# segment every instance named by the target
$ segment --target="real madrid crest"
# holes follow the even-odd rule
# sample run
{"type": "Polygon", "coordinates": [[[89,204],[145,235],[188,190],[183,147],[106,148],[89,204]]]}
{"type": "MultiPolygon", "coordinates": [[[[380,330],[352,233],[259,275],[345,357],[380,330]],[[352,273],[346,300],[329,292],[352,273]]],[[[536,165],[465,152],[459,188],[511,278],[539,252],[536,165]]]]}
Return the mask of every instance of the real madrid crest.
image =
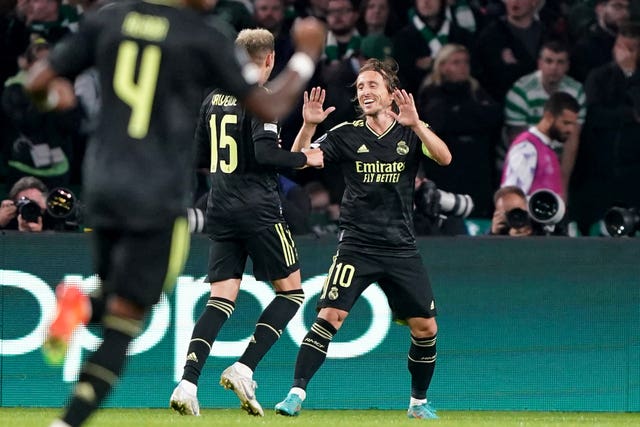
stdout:
{"type": "Polygon", "coordinates": [[[405,155],[409,153],[409,148],[406,142],[402,140],[397,143],[396,152],[400,155],[405,155]]]}

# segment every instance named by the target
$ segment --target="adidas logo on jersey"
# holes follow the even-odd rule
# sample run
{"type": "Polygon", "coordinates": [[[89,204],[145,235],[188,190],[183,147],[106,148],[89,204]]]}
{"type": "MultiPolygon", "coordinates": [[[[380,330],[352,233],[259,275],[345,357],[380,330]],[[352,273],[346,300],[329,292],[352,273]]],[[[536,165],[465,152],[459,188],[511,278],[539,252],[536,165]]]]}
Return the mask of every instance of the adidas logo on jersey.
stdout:
{"type": "Polygon", "coordinates": [[[367,147],[363,144],[358,148],[357,153],[368,153],[369,151],[367,147]]]}

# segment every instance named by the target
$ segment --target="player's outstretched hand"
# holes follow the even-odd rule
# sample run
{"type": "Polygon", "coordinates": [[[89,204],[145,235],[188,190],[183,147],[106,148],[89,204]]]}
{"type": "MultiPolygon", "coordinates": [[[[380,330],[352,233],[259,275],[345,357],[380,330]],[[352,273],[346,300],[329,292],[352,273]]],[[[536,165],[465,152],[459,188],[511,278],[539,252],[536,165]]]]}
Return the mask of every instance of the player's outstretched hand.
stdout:
{"type": "Polygon", "coordinates": [[[420,124],[420,119],[415,104],[414,99],[412,94],[408,93],[403,89],[396,89],[393,94],[394,99],[398,107],[399,111],[397,114],[389,109],[388,114],[403,126],[412,127],[420,124]]]}
{"type": "Polygon", "coordinates": [[[335,111],[335,107],[331,106],[326,109],[323,109],[326,93],[325,89],[318,87],[313,87],[310,92],[305,91],[303,97],[304,101],[302,111],[303,119],[306,124],[316,125],[324,121],[329,114],[335,111]]]}
{"type": "Polygon", "coordinates": [[[291,32],[291,36],[297,51],[303,52],[310,56],[314,60],[318,60],[323,50],[326,34],[326,29],[324,24],[318,19],[311,17],[296,19],[291,32]]]}

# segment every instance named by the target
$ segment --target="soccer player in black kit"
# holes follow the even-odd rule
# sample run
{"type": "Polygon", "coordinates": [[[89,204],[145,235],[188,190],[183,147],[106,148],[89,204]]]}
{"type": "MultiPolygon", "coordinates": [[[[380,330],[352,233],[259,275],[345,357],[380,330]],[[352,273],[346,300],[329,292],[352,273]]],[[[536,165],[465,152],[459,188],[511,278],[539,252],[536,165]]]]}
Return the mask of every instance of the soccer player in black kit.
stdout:
{"type": "Polygon", "coordinates": [[[199,11],[210,2],[203,0],[167,0],[163,1],[128,1],[116,2],[86,17],[78,32],[58,44],[47,60],[36,64],[30,71],[26,87],[42,107],[62,109],[74,104],[73,90],[69,79],[94,64],[99,72],[103,103],[98,127],[85,155],[83,191],[93,238],[95,267],[101,279],[101,296],[87,298],[76,286],[61,284],[56,290],[59,307],[44,347],[49,358],[60,359],[76,325],[90,321],[100,321],[103,327],[103,342],[82,366],[78,381],[63,416],[51,425],[57,427],[80,426],[106,397],[122,373],[129,344],[140,333],[145,315],[159,299],[163,289],[170,290],[182,269],[188,253],[189,237],[185,215],[190,194],[194,162],[193,137],[200,99],[207,87],[221,87],[261,117],[267,119],[283,115],[292,108],[313,71],[323,43],[324,27],[316,21],[306,19],[291,31],[299,51],[291,59],[285,72],[274,84],[274,91],[269,93],[257,85],[258,71],[253,63],[216,29],[208,25],[199,11]]]}
{"type": "MultiPolygon", "coordinates": [[[[335,162],[340,165],[346,186],[341,204],[339,244],[318,302],[318,315],[301,344],[296,363],[293,385],[285,400],[276,405],[275,410],[280,415],[297,416],[306,395],[307,384],[325,360],[330,342],[343,323],[356,300],[371,283],[377,282],[385,293],[396,320],[407,323],[411,333],[407,367],[411,376],[411,394],[408,413],[409,418],[437,418],[426,397],[436,361],[436,307],[429,280],[416,245],[412,218],[414,182],[421,159],[425,155],[442,165],[450,164],[451,155],[446,145],[418,116],[412,95],[398,88],[396,63],[370,59],[361,67],[355,84],[358,103],[364,119],[339,124],[317,140],[323,153],[325,162],[335,162]]],[[[332,106],[323,111],[324,89],[315,88],[304,94],[303,123],[291,150],[298,150],[308,147],[317,126],[334,110],[332,106]]]]}
{"type": "MultiPolygon", "coordinates": [[[[170,406],[183,415],[198,415],[197,383],[216,336],[234,309],[247,258],[252,257],[255,279],[271,282],[276,291],[276,296],[263,312],[258,320],[251,340],[244,354],[222,373],[220,383],[237,394],[243,409],[251,415],[263,416],[264,412],[255,395],[256,383],[252,380],[253,372],[260,361],[279,337],[304,300],[297,254],[293,239],[283,216],[278,188],[276,167],[299,168],[306,166],[322,167],[322,153],[318,148],[304,152],[292,152],[281,149],[278,144],[278,125],[274,122],[264,122],[250,115],[233,95],[222,89],[215,89],[207,97],[202,105],[195,137],[202,166],[210,168],[211,187],[207,207],[207,228],[211,241],[208,276],[205,280],[211,284],[211,293],[203,312],[195,325],[189,345],[182,379],[173,392],[170,401],[170,406]]],[[[246,50],[260,72],[258,84],[266,84],[275,62],[274,37],[267,29],[244,29],[236,37],[236,46],[246,50]]]]}

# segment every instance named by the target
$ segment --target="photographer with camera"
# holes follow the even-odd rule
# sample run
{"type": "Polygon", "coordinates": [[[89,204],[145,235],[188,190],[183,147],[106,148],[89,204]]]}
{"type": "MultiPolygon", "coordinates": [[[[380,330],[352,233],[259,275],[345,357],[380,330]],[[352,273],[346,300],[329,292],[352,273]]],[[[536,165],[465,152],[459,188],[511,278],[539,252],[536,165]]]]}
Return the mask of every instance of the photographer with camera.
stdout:
{"type": "Polygon", "coordinates": [[[498,189],[494,194],[494,202],[495,208],[493,213],[491,222],[490,235],[507,235],[515,237],[530,236],[533,234],[533,229],[529,220],[529,215],[526,195],[521,188],[517,186],[509,185],[498,189]]]}
{"type": "Polygon", "coordinates": [[[27,176],[18,180],[12,187],[7,198],[0,203],[0,230],[16,230],[24,232],[39,232],[47,230],[58,231],[78,231],[80,222],[82,218],[82,209],[80,203],[69,189],[59,187],[49,191],[44,183],[38,178],[31,176],[27,176]]]}
{"type": "Polygon", "coordinates": [[[565,204],[561,197],[553,191],[548,189],[538,189],[528,197],[520,187],[508,185],[498,189],[494,195],[494,203],[495,207],[490,228],[489,235],[506,235],[514,237],[529,236],[545,236],[549,235],[566,236],[567,232],[565,217],[565,204]]]}
{"type": "Polygon", "coordinates": [[[48,227],[48,221],[44,221],[44,213],[46,209],[46,197],[48,190],[44,183],[40,180],[32,176],[27,176],[18,180],[11,188],[7,199],[2,201],[0,205],[0,228],[6,230],[17,230],[25,232],[39,232],[48,227]]]}

